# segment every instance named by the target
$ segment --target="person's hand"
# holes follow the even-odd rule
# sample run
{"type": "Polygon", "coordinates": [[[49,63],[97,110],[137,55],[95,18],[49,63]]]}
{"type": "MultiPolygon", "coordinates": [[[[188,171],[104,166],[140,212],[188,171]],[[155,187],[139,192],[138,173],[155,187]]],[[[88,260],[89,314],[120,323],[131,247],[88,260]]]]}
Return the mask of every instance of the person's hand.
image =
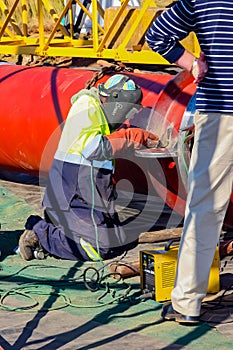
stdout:
{"type": "Polygon", "coordinates": [[[152,142],[157,143],[159,142],[159,136],[155,135],[150,132],[140,128],[130,128],[126,129],[122,128],[122,129],[118,130],[107,136],[106,137],[109,141],[111,143],[112,151],[112,156],[116,156],[116,155],[121,153],[127,149],[131,148],[136,149],[140,148],[144,146],[147,146],[147,144],[152,142]]]}
{"type": "Polygon", "coordinates": [[[191,69],[191,72],[194,77],[194,82],[197,83],[198,83],[203,80],[205,76],[208,71],[208,66],[206,62],[204,52],[201,52],[200,55],[201,56],[197,59],[195,59],[191,69]]]}
{"type": "Polygon", "coordinates": [[[131,145],[135,148],[134,149],[140,148],[142,146],[146,146],[152,142],[152,141],[158,143],[159,139],[159,137],[158,136],[153,134],[150,132],[140,128],[129,128],[125,130],[125,135],[123,136],[127,139],[128,143],[128,146],[132,146],[131,145]]]}

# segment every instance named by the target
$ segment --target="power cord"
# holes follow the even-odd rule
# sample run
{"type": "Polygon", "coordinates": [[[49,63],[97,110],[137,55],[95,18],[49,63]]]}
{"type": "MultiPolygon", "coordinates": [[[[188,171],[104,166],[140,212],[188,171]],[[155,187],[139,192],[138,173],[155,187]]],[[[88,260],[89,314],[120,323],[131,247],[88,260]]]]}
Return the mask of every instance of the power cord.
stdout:
{"type": "MultiPolygon", "coordinates": [[[[118,302],[118,303],[127,301],[133,303],[140,301],[140,298],[130,294],[132,287],[126,282],[121,274],[116,272],[110,273],[109,272],[105,273],[105,268],[110,264],[114,263],[112,260],[104,265],[102,264],[100,268],[92,267],[88,267],[76,277],[68,278],[63,277],[61,280],[57,280],[44,278],[32,283],[25,283],[9,288],[3,288],[0,284],[0,308],[8,311],[25,312],[41,312],[57,310],[68,307],[68,306],[76,308],[98,308],[118,302]],[[83,283],[87,290],[94,292],[103,290],[103,293],[97,297],[97,303],[93,305],[88,305],[74,304],[67,294],[57,289],[60,289],[68,286],[77,285],[77,283],[83,283]],[[48,308],[43,307],[39,308],[40,302],[36,299],[35,295],[42,296],[51,296],[62,299],[63,303],[59,305],[48,308]],[[6,304],[6,300],[11,296],[17,296],[17,295],[31,301],[27,304],[21,305],[13,307],[6,304]],[[110,300],[104,302],[104,298],[109,296],[110,300]],[[120,287],[124,290],[119,291],[119,284],[121,283],[120,287]]],[[[40,264],[33,264],[26,266],[11,274],[0,276],[0,281],[3,280],[10,279],[28,268],[48,268],[65,269],[65,268],[51,265],[47,266],[40,264]]],[[[119,262],[124,263],[121,259],[114,262],[119,262]]]]}

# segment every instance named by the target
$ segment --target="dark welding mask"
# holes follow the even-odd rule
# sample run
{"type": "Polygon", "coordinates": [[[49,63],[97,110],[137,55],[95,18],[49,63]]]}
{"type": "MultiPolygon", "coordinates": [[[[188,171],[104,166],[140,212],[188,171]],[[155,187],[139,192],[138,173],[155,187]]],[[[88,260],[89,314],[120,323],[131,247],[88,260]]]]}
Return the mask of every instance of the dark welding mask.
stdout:
{"type": "Polygon", "coordinates": [[[134,81],[127,76],[122,74],[116,74],[108,79],[105,83],[98,85],[98,90],[99,94],[107,98],[107,103],[102,106],[103,109],[110,127],[113,130],[119,127],[125,120],[129,118],[136,113],[141,106],[140,104],[142,99],[142,92],[140,88],[136,85],[134,81]]]}

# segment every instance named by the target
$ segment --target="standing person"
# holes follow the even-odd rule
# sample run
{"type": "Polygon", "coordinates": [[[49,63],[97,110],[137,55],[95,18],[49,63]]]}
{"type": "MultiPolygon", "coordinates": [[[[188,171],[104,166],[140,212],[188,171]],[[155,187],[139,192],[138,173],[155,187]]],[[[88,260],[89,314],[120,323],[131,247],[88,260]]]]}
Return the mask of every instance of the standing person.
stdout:
{"type": "Polygon", "coordinates": [[[159,53],[171,63],[175,63],[191,72],[197,85],[196,100],[196,111],[194,119],[195,127],[195,137],[189,170],[188,189],[184,226],[179,251],[178,264],[175,284],[171,297],[172,303],[163,306],[162,317],[166,320],[172,320],[182,323],[196,324],[200,320],[201,303],[206,294],[209,274],[214,255],[232,190],[233,176],[233,57],[232,53],[233,33],[233,9],[231,0],[227,0],[221,3],[214,0],[179,0],[178,2],[156,19],[146,34],[146,39],[150,47],[155,51],[159,53]],[[196,33],[201,49],[201,56],[197,59],[178,42],[185,38],[192,30],[196,33]]]}
{"type": "Polygon", "coordinates": [[[20,252],[23,259],[28,260],[38,257],[45,251],[52,255],[63,259],[84,261],[89,260],[96,261],[115,257],[136,246],[140,232],[121,222],[115,209],[115,202],[117,195],[113,179],[114,165],[114,159],[123,156],[127,153],[132,154],[135,148],[143,147],[150,140],[158,141],[158,137],[143,129],[131,126],[124,121],[134,114],[140,114],[143,110],[141,103],[142,97],[142,91],[127,75],[117,74],[111,77],[103,84],[99,84],[98,88],[84,89],[72,97],[72,105],[66,120],[50,172],[43,201],[45,209],[45,219],[35,216],[29,217],[25,225],[26,229],[20,238],[19,243],[20,252]]]}

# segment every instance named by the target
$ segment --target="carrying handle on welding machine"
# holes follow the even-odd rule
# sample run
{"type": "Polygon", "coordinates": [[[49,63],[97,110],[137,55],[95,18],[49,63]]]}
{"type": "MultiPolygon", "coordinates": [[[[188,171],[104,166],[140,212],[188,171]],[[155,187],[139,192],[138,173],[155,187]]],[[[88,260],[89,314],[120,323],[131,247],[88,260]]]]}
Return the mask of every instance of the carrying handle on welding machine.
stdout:
{"type": "Polygon", "coordinates": [[[165,251],[168,251],[169,250],[171,245],[175,242],[180,242],[180,238],[178,237],[179,238],[175,238],[168,241],[165,246],[165,251]]]}

